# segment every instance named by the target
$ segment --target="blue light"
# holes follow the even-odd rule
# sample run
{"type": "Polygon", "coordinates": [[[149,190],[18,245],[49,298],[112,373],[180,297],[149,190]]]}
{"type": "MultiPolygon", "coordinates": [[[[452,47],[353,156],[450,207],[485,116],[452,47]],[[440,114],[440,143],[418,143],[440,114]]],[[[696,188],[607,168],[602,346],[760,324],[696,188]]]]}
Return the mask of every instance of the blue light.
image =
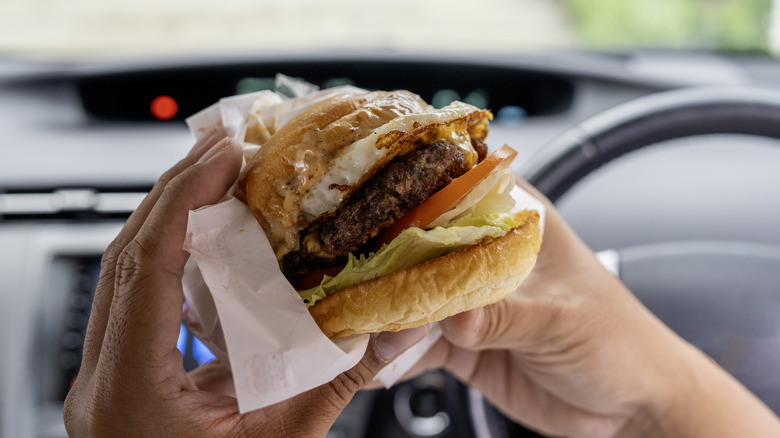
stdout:
{"type": "Polygon", "coordinates": [[[516,124],[522,122],[528,115],[525,109],[519,106],[503,106],[498,112],[496,118],[498,122],[509,124],[516,124]]]}
{"type": "Polygon", "coordinates": [[[210,362],[216,358],[214,354],[196,337],[193,337],[192,354],[195,360],[201,365],[210,362]]]}
{"type": "Polygon", "coordinates": [[[180,331],[176,346],[183,356],[186,354],[187,334],[187,330],[183,322],[180,327],[180,331]]]}

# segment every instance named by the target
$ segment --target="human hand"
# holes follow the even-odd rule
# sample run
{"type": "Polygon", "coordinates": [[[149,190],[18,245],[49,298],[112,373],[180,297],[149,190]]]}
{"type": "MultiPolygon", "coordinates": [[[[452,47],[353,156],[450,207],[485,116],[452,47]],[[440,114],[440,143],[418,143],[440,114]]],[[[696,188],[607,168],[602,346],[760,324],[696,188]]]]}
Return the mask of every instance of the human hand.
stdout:
{"type": "Polygon", "coordinates": [[[733,379],[697,350],[681,339],[650,313],[619,281],[602,267],[592,252],[567,225],[552,204],[530,186],[523,187],[544,201],[547,208],[545,235],[536,267],[519,289],[502,301],[490,306],[451,317],[441,323],[444,335],[411,374],[424,369],[445,367],[463,382],[474,387],[511,419],[548,435],[603,437],[626,436],[780,436],[777,420],[769,410],[733,379]]]}
{"type": "Polygon", "coordinates": [[[196,143],[189,155],[163,175],[105,252],[86,335],[80,372],[65,401],[64,414],[66,429],[71,436],[265,436],[323,436],[355,393],[392,359],[425,336],[427,327],[396,333],[383,333],[372,337],[367,351],[360,363],[331,382],[278,404],[242,415],[238,411],[228,368],[218,361],[188,374],[183,370],[181,353],[175,348],[181,322],[183,298],[181,279],[188,254],[182,249],[189,211],[218,201],[236,179],[241,165],[242,153],[239,143],[228,139],[220,140],[225,133],[215,132],[196,143]]]}

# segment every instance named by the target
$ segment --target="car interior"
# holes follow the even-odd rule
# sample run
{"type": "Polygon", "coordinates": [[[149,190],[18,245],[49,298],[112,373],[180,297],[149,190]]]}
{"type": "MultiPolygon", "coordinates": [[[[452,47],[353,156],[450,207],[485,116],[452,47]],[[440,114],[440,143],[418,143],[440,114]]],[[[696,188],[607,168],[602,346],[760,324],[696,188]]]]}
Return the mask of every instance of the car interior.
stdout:
{"type": "MultiPolygon", "coordinates": [[[[772,55],[756,52],[649,50],[571,50],[470,54],[370,50],[220,55],[68,62],[0,56],[0,412],[0,437],[66,437],[62,416],[63,401],[79,369],[81,349],[102,253],[161,173],[183,156],[194,141],[183,119],[227,96],[273,88],[278,72],[324,88],[348,84],[367,89],[409,89],[439,108],[457,99],[493,111],[487,143],[492,151],[507,143],[519,152],[511,168],[550,198],[579,235],[646,306],[678,334],[706,353],[780,415],[780,221],[780,62],[772,55]],[[160,96],[170,100],[167,108],[151,105],[160,96]]],[[[513,437],[540,436],[505,417],[480,395],[444,371],[434,370],[385,390],[360,391],[335,423],[327,437],[513,437]]],[[[215,357],[183,324],[178,346],[188,371],[215,357]]]]}

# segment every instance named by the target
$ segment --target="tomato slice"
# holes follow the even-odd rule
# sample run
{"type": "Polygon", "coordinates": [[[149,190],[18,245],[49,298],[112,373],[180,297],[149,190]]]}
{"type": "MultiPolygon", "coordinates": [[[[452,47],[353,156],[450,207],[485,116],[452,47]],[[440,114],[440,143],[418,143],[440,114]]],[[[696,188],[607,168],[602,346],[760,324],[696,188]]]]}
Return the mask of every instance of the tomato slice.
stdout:
{"type": "Polygon", "coordinates": [[[381,232],[376,241],[376,249],[382,245],[391,241],[404,230],[411,227],[418,227],[423,228],[454,206],[476,185],[494,171],[502,170],[508,167],[517,155],[517,151],[505,145],[488,156],[482,161],[463,175],[455,179],[428,199],[411,210],[390,226],[381,232]]]}
{"type": "Polygon", "coordinates": [[[317,286],[321,283],[325,275],[331,276],[332,277],[337,275],[343,269],[345,265],[332,267],[308,272],[291,278],[290,281],[295,289],[301,291],[317,286]]]}

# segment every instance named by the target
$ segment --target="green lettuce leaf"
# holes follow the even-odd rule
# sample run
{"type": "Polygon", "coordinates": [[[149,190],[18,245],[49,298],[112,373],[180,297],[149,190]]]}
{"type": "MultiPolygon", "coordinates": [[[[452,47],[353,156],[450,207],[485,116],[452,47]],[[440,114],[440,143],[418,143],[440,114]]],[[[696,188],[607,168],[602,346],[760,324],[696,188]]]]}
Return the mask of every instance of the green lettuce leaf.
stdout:
{"type": "Polygon", "coordinates": [[[486,237],[496,238],[504,235],[509,230],[518,225],[514,215],[503,213],[494,213],[478,216],[467,216],[456,220],[447,227],[437,227],[430,230],[423,230],[419,228],[410,228],[405,230],[389,243],[374,253],[358,258],[350,254],[348,262],[341,272],[334,277],[325,276],[321,285],[299,292],[308,308],[329,294],[360,282],[396,272],[445,254],[459,250],[467,246],[475,244],[486,237]]]}

